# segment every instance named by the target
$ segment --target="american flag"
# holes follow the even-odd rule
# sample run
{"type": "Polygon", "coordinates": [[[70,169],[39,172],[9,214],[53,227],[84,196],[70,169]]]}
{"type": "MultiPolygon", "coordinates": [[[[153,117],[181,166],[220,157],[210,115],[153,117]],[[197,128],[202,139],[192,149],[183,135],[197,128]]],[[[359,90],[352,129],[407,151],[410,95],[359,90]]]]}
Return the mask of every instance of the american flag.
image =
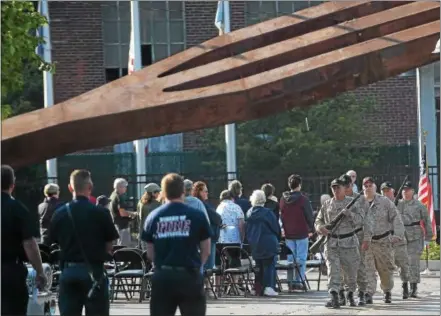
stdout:
{"type": "MultiPolygon", "coordinates": [[[[428,170],[426,158],[426,144],[424,143],[422,156],[421,158],[419,187],[418,192],[418,200],[427,207],[430,217],[433,235],[433,239],[436,239],[436,223],[434,211],[433,198],[432,189],[429,178],[428,174],[428,170]]],[[[422,226],[424,230],[424,226],[422,222],[422,226]]]]}

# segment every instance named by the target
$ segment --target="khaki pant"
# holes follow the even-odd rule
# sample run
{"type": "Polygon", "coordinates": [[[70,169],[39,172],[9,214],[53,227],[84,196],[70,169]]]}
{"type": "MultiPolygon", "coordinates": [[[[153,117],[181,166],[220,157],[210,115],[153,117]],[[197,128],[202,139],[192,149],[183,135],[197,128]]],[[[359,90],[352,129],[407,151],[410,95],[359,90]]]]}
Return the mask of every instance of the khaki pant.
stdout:
{"type": "Polygon", "coordinates": [[[420,283],[420,257],[423,251],[424,247],[424,241],[421,239],[416,239],[418,240],[408,241],[407,246],[407,250],[409,258],[409,282],[412,283],[420,283]]]}
{"type": "Polygon", "coordinates": [[[380,285],[383,292],[389,292],[393,289],[394,283],[393,277],[394,267],[393,251],[392,244],[388,238],[385,238],[378,242],[372,241],[368,249],[365,254],[365,259],[367,282],[368,282],[367,293],[374,295],[377,285],[377,277],[375,271],[377,271],[379,275],[381,283],[380,285]]]}
{"type": "Polygon", "coordinates": [[[328,290],[329,292],[333,291],[338,292],[340,288],[341,280],[341,272],[343,268],[347,277],[347,281],[348,291],[355,292],[356,288],[356,284],[357,272],[359,266],[360,260],[360,255],[358,247],[349,248],[333,247],[326,247],[325,252],[326,262],[328,270],[328,290]]]}
{"type": "Polygon", "coordinates": [[[393,245],[394,253],[394,262],[396,266],[400,269],[400,277],[402,282],[409,282],[409,258],[406,244],[400,244],[398,245],[393,245]]]}
{"type": "MultiPolygon", "coordinates": [[[[360,236],[360,233],[358,236],[360,248],[359,247],[360,259],[359,266],[358,268],[356,281],[358,288],[358,290],[362,292],[366,292],[367,290],[368,282],[366,274],[365,259],[365,251],[362,250],[361,247],[363,240],[363,235],[362,232],[360,236]]],[[[348,283],[347,274],[343,267],[342,268],[341,283],[340,290],[344,290],[348,283]]]]}

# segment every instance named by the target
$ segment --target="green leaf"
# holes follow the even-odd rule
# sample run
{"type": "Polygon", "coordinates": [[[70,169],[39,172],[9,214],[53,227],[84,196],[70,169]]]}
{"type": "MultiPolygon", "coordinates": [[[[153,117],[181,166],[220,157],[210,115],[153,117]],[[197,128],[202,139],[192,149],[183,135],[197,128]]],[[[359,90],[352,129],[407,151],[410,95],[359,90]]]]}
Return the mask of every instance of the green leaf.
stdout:
{"type": "MultiPolygon", "coordinates": [[[[43,38],[35,36],[37,28],[47,23],[46,18],[38,13],[35,9],[32,1],[3,1],[1,5],[1,67],[3,75],[1,81],[2,103],[2,119],[14,114],[13,111],[7,111],[7,106],[3,107],[4,97],[22,90],[23,86],[23,73],[27,65],[38,68],[42,63],[41,57],[36,54],[35,50],[37,45],[44,42],[43,38]]],[[[53,66],[44,62],[44,66],[39,69],[53,71],[53,66]]]]}

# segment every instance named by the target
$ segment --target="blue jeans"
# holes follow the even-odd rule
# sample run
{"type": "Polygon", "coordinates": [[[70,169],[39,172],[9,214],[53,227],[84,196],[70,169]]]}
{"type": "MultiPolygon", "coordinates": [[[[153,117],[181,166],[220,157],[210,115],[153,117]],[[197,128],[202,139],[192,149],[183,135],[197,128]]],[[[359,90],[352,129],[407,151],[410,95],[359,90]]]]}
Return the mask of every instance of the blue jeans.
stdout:
{"type": "MultiPolygon", "coordinates": [[[[293,255],[288,255],[287,262],[293,262],[293,256],[299,267],[300,273],[304,281],[305,279],[306,267],[306,263],[308,252],[309,241],[308,237],[303,239],[295,239],[297,240],[288,239],[287,238],[285,242],[287,247],[292,251],[293,255]]],[[[293,284],[293,270],[288,271],[287,278],[289,284],[293,284]]],[[[302,283],[300,275],[296,275],[295,283],[302,283]]]]}
{"type": "Polygon", "coordinates": [[[209,269],[213,269],[215,265],[216,247],[216,243],[215,241],[211,241],[211,249],[209,257],[208,257],[204,267],[205,270],[209,269]]]}

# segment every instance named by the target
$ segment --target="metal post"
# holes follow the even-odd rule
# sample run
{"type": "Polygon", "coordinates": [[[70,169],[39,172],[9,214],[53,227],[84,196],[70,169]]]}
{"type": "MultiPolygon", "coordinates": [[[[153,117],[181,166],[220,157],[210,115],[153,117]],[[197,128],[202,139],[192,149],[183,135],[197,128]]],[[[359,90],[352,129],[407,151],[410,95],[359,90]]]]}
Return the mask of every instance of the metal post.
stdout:
{"type": "MultiPolygon", "coordinates": [[[[236,127],[234,123],[225,125],[225,134],[226,152],[228,183],[236,179],[237,175],[236,150],[236,127]]],[[[230,20],[230,8],[229,1],[223,1],[224,17],[224,33],[229,33],[231,29],[230,30],[231,25],[230,20]]]]}
{"type": "MultiPolygon", "coordinates": [[[[52,63],[51,50],[50,18],[49,13],[48,2],[47,0],[43,0],[40,2],[41,8],[41,14],[46,17],[48,23],[42,27],[42,35],[46,43],[43,46],[43,59],[48,63],[52,63]]],[[[54,104],[53,79],[53,74],[49,71],[44,71],[43,74],[44,100],[44,108],[52,107],[54,104]]],[[[48,182],[51,183],[57,183],[57,159],[53,158],[46,161],[46,167],[48,182]]]]}
{"type": "MultiPolygon", "coordinates": [[[[436,148],[436,115],[435,94],[434,63],[417,69],[417,86],[418,108],[418,117],[419,155],[421,157],[424,141],[423,132],[426,131],[427,133],[426,143],[427,163],[428,166],[436,166],[438,163],[436,148]]],[[[433,181],[431,181],[434,201],[434,210],[439,209],[438,200],[439,193],[438,186],[438,176],[434,174],[433,181]]]]}
{"type": "MultiPolygon", "coordinates": [[[[141,54],[141,43],[140,39],[139,18],[139,2],[135,0],[130,1],[131,11],[131,52],[132,56],[129,56],[129,64],[132,57],[133,59],[133,70],[137,71],[142,69],[141,54]]],[[[137,184],[137,196],[138,200],[142,196],[145,179],[146,171],[146,161],[145,152],[146,140],[135,140],[134,143],[136,155],[136,162],[137,184]]]]}

